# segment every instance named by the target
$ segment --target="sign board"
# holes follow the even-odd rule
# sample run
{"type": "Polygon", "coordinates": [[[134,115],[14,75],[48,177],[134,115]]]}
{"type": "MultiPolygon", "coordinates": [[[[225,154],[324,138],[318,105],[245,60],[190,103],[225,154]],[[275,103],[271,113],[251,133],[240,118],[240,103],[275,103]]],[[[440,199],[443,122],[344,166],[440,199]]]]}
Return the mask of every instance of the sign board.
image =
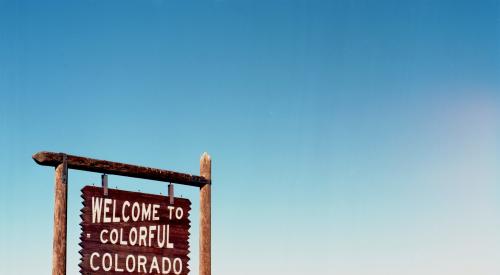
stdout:
{"type": "Polygon", "coordinates": [[[108,189],[108,195],[104,196],[104,189],[99,187],[87,186],[82,189],[83,207],[81,216],[82,220],[81,251],[82,256],[80,265],[82,274],[163,274],[186,275],[189,271],[188,265],[189,257],[189,230],[190,226],[189,215],[191,202],[187,199],[175,198],[174,204],[170,204],[168,196],[139,193],[112,189],[108,189]]]}

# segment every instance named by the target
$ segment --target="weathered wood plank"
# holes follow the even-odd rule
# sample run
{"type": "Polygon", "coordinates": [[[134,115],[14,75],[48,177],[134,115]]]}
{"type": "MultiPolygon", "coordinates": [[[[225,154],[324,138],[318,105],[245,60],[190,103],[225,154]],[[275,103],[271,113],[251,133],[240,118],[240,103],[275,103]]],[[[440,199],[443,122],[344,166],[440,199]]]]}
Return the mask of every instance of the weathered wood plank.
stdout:
{"type": "MultiPolygon", "coordinates": [[[[202,176],[193,175],[166,170],[116,162],[95,159],[71,155],[66,155],[67,157],[68,168],[78,170],[117,175],[131,177],[182,184],[192,186],[201,187],[210,182],[210,180],[202,176]]],[[[40,165],[57,167],[63,160],[64,153],[58,153],[41,151],[33,155],[33,158],[36,163],[40,165]]]]}
{"type": "Polygon", "coordinates": [[[86,186],[82,190],[83,207],[81,211],[82,222],[80,223],[82,230],[80,238],[81,254],[80,272],[85,275],[124,274],[166,274],[187,275],[189,271],[189,231],[190,227],[189,212],[191,208],[191,203],[188,199],[176,198],[174,204],[170,204],[169,197],[158,195],[112,189],[108,189],[108,194],[104,196],[104,188],[92,186],[86,186]]]}

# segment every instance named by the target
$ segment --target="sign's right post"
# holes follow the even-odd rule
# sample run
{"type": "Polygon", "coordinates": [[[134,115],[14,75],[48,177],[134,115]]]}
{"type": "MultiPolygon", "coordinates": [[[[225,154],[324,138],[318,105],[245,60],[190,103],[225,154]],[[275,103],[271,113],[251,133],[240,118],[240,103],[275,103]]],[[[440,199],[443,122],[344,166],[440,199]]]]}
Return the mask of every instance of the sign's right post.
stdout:
{"type": "Polygon", "coordinates": [[[55,171],[55,193],[54,216],[53,235],[54,233],[53,242],[52,267],[52,275],[66,275],[66,258],[67,226],[67,198],[68,190],[67,185],[68,174],[67,163],[64,162],[57,165],[55,171]]]}
{"type": "Polygon", "coordinates": [[[200,162],[200,176],[206,178],[209,182],[204,185],[200,188],[200,224],[199,249],[200,253],[199,266],[199,275],[211,275],[211,159],[209,155],[205,152],[201,157],[200,162]]]}

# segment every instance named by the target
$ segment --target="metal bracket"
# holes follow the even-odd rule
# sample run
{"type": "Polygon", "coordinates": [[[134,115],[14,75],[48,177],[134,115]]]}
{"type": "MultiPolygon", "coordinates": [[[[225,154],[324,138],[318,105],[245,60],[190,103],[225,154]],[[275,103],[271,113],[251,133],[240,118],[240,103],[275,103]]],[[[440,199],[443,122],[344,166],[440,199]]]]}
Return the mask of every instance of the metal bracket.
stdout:
{"type": "Polygon", "coordinates": [[[102,174],[101,176],[101,180],[104,196],[108,196],[108,175],[106,174],[102,174]]]}
{"type": "Polygon", "coordinates": [[[172,204],[174,204],[174,185],[171,183],[169,183],[168,188],[169,203],[172,204]]]}

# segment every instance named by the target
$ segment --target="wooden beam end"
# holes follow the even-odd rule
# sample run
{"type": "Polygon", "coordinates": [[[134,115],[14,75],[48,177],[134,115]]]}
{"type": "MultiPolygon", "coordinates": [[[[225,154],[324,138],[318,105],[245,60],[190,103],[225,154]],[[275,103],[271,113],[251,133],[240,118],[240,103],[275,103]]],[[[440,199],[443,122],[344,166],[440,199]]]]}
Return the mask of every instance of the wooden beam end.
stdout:
{"type": "Polygon", "coordinates": [[[34,154],[32,157],[35,162],[40,165],[47,166],[56,166],[62,162],[62,153],[58,153],[43,151],[34,154]]]}
{"type": "Polygon", "coordinates": [[[43,151],[33,154],[32,158],[35,162],[40,165],[43,165],[47,158],[46,159],[47,152],[43,151]]]}
{"type": "Polygon", "coordinates": [[[209,154],[206,152],[204,152],[201,157],[200,160],[201,161],[206,161],[211,162],[211,158],[209,154]]]}

